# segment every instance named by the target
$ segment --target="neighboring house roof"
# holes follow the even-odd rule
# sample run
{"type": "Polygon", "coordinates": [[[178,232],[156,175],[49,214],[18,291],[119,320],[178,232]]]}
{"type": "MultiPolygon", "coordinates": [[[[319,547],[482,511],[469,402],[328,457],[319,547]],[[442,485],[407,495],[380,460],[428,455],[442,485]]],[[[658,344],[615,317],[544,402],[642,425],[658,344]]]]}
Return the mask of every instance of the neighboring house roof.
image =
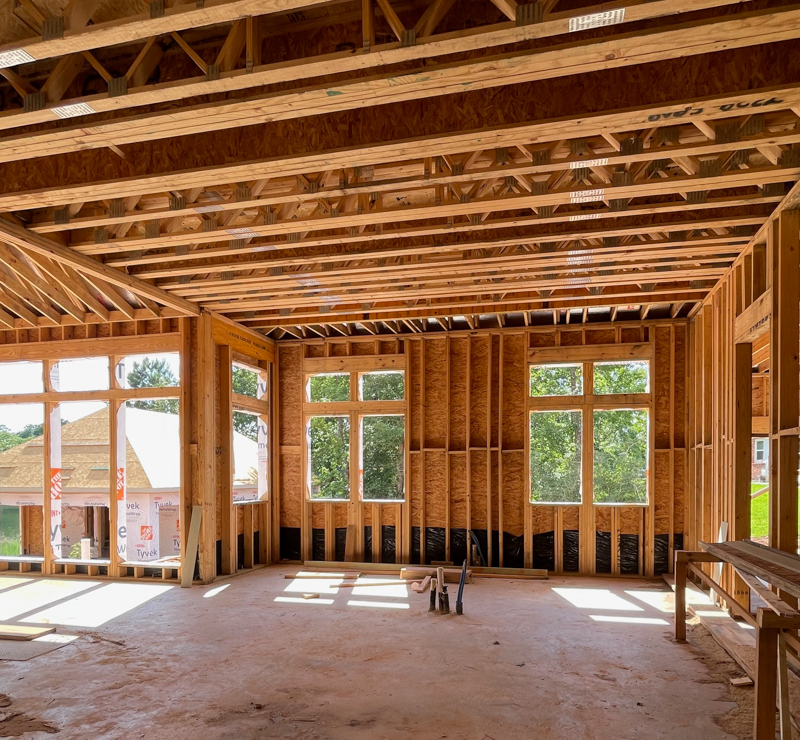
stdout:
{"type": "MultiPolygon", "coordinates": [[[[180,440],[178,415],[128,407],[126,411],[126,479],[128,491],[177,490],[180,485],[180,440]]],[[[108,406],[82,418],[62,426],[62,490],[66,493],[77,491],[107,492],[109,488],[109,439],[108,406]]],[[[0,490],[42,490],[44,482],[44,452],[43,437],[39,436],[0,453],[0,490]]],[[[247,470],[256,465],[258,443],[234,431],[234,458],[235,476],[237,480],[248,479],[247,470]]]]}

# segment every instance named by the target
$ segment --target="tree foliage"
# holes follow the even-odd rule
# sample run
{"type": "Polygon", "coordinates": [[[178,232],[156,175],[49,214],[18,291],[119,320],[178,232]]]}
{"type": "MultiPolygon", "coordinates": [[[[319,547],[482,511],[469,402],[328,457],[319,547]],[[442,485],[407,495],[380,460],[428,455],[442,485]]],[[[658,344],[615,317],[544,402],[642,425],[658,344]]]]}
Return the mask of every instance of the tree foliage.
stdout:
{"type": "Polygon", "coordinates": [[[350,490],[349,475],[350,453],[350,424],[349,417],[320,416],[311,418],[309,422],[309,436],[311,459],[311,498],[348,499],[350,490]]]}
{"type": "Polygon", "coordinates": [[[404,462],[405,420],[403,416],[369,416],[363,418],[362,441],[363,488],[364,499],[400,500],[404,499],[404,462]]]}
{"type": "Polygon", "coordinates": [[[615,409],[611,410],[598,410],[594,412],[594,461],[593,482],[594,500],[598,503],[645,503],[647,496],[646,471],[647,467],[647,412],[643,410],[615,409]]]}
{"type": "MultiPolygon", "coordinates": [[[[179,383],[166,359],[145,357],[141,362],[134,361],[132,369],[128,373],[128,385],[132,388],[150,388],[177,387],[179,383]]],[[[179,406],[179,399],[156,399],[154,400],[137,400],[127,402],[130,407],[154,411],[162,413],[178,414],[179,406]]]]}
{"type": "MultiPolygon", "coordinates": [[[[244,368],[234,367],[232,377],[232,388],[234,393],[257,398],[258,392],[258,377],[255,372],[244,368]]],[[[233,430],[257,442],[258,417],[252,414],[240,412],[233,412],[233,430]]]]}

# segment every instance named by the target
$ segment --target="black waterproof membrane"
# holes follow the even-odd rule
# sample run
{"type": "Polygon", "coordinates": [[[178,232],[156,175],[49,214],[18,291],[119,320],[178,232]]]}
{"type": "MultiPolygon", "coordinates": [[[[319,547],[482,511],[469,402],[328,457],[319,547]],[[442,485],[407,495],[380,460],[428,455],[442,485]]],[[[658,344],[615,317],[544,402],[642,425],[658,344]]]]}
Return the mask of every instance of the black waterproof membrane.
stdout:
{"type": "Polygon", "coordinates": [[[636,534],[619,534],[619,565],[621,574],[631,574],[635,575],[639,573],[639,536],[636,534]]]}
{"type": "Polygon", "coordinates": [[[668,572],[669,568],[669,534],[656,534],[654,540],[654,571],[655,575],[661,575],[668,572]]]}
{"type": "Polygon", "coordinates": [[[467,557],[467,536],[466,529],[462,528],[455,528],[450,530],[450,559],[455,565],[460,566],[467,557]]]}
{"type": "Polygon", "coordinates": [[[296,528],[280,527],[280,560],[301,560],[301,528],[296,528]]]}
{"type": "Polygon", "coordinates": [[[245,557],[245,549],[244,534],[239,534],[237,537],[237,570],[243,568],[244,561],[245,557]]]}
{"type": "Polygon", "coordinates": [[[216,575],[223,575],[222,560],[222,540],[216,540],[216,545],[215,549],[216,553],[216,575]]]}
{"type": "Polygon", "coordinates": [[[421,564],[421,528],[412,526],[412,532],[411,555],[410,559],[412,564],[421,564]]]}
{"type": "Polygon", "coordinates": [[[524,535],[514,536],[504,531],[503,538],[503,561],[504,567],[513,568],[524,568],[524,535]]]}
{"type": "Polygon", "coordinates": [[[342,527],[340,528],[335,528],[335,555],[334,560],[338,562],[344,562],[346,557],[346,545],[347,527],[342,527]]]}
{"type": "Polygon", "coordinates": [[[611,573],[611,532],[598,532],[596,534],[596,573],[611,573]]]}
{"type": "Polygon", "coordinates": [[[372,563],[372,526],[364,526],[364,553],[363,562],[372,563]]]}
{"type": "Polygon", "coordinates": [[[425,562],[430,563],[436,561],[442,562],[446,560],[445,532],[445,528],[439,527],[425,527],[425,562]]]}
{"type": "Polygon", "coordinates": [[[532,549],[533,553],[532,566],[535,569],[544,569],[551,571],[555,571],[555,535],[554,531],[550,531],[532,535],[532,549]]]}
{"type": "Polygon", "coordinates": [[[382,525],[381,530],[381,549],[382,563],[396,563],[396,529],[394,525],[382,525]]]}
{"type": "Polygon", "coordinates": [[[564,572],[578,572],[580,567],[579,555],[580,543],[580,534],[578,530],[563,530],[562,535],[562,567],[564,572]]]}
{"type": "Polygon", "coordinates": [[[320,528],[314,528],[312,531],[312,560],[319,561],[326,561],[325,552],[325,530],[320,528]]]}

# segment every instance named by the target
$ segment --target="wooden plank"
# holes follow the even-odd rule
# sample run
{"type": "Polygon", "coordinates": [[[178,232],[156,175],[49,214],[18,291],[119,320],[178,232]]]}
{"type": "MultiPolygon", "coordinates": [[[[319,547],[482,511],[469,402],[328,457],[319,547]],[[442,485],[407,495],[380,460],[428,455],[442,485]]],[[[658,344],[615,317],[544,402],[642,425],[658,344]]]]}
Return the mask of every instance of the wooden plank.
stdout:
{"type": "Polygon", "coordinates": [[[374,356],[336,357],[304,357],[303,362],[303,371],[307,373],[327,373],[366,372],[376,370],[395,370],[404,371],[406,367],[406,359],[404,355],[378,355],[374,356]]]}
{"type": "Polygon", "coordinates": [[[751,343],[769,331],[769,327],[772,308],[772,299],[771,290],[763,293],[747,308],[741,314],[735,318],[734,337],[735,343],[751,343]]]}
{"type": "Polygon", "coordinates": [[[75,269],[86,276],[99,278],[113,285],[130,291],[135,295],[141,295],[187,315],[199,315],[200,311],[196,304],[172,295],[161,289],[130,276],[66,247],[43,235],[35,233],[25,228],[0,218],[0,238],[9,243],[26,251],[30,251],[75,269]]]}
{"type": "Polygon", "coordinates": [[[184,556],[182,565],[181,588],[187,588],[191,587],[198,553],[198,547],[203,507],[195,504],[192,508],[192,517],[190,525],[187,546],[184,556]]]}
{"type": "Polygon", "coordinates": [[[246,101],[226,101],[162,113],[149,113],[112,120],[91,128],[65,128],[24,137],[6,137],[0,160],[8,161],[72,151],[80,141],[80,148],[102,147],[175,136],[176,130],[185,135],[247,125],[261,121],[266,117],[273,121],[447,94],[468,85],[474,90],[508,84],[509,80],[523,82],[646,63],[733,48],[793,39],[800,17],[800,10],[790,8],[744,13],[721,20],[714,18],[632,33],[549,49],[522,52],[423,68],[399,75],[395,73],[350,81],[337,85],[312,86],[295,92],[269,94],[246,101]],[[508,71],[504,76],[495,74],[499,63],[508,71]]]}
{"type": "Polygon", "coordinates": [[[254,331],[242,325],[216,313],[211,313],[212,337],[217,344],[230,346],[235,351],[251,357],[255,361],[275,362],[275,346],[273,341],[254,331]]]}
{"type": "Polygon", "coordinates": [[[652,343],[636,343],[634,344],[622,344],[590,345],[548,348],[532,348],[528,350],[528,361],[536,363],[567,362],[577,362],[624,361],[650,359],[652,355],[652,343]]]}
{"type": "Polygon", "coordinates": [[[56,627],[39,627],[10,624],[4,624],[0,626],[0,639],[20,641],[27,641],[56,632],[56,627]]]}

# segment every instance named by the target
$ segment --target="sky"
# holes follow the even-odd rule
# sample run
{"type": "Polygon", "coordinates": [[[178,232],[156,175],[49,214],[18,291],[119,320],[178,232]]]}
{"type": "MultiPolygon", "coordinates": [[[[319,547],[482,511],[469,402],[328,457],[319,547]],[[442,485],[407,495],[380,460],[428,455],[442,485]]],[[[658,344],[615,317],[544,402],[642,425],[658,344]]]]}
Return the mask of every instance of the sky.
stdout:
{"type": "MultiPolygon", "coordinates": [[[[109,388],[108,357],[97,357],[74,360],[61,360],[54,368],[58,378],[58,388],[63,391],[102,390],[109,388]]],[[[44,390],[42,375],[42,362],[10,362],[0,364],[0,394],[36,393],[44,390]]],[[[0,424],[14,432],[21,431],[27,424],[43,424],[44,410],[43,404],[0,404],[0,424]]],[[[69,422],[82,418],[101,409],[106,404],[97,401],[85,402],[67,402],[61,405],[61,418],[69,422]]],[[[179,353],[132,355],[125,358],[125,368],[128,373],[135,362],[141,362],[147,355],[152,359],[165,359],[175,376],[180,377],[179,353]]],[[[123,382],[124,387],[128,387],[126,378],[123,382]]]]}

